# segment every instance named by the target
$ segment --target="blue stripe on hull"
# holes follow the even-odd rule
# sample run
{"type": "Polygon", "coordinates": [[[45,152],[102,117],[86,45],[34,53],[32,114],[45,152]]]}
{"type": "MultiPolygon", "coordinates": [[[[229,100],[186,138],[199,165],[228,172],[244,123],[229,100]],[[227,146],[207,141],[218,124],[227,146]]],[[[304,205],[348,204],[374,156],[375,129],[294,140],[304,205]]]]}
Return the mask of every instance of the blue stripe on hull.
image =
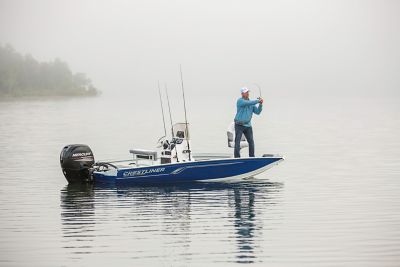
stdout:
{"type": "Polygon", "coordinates": [[[152,166],[140,168],[124,169],[119,169],[117,175],[118,176],[108,176],[101,172],[95,172],[95,183],[142,183],[146,182],[155,183],[169,183],[186,181],[220,179],[233,177],[253,172],[277,161],[281,160],[281,158],[269,158],[247,158],[219,160],[213,160],[162,165],[152,166]]]}

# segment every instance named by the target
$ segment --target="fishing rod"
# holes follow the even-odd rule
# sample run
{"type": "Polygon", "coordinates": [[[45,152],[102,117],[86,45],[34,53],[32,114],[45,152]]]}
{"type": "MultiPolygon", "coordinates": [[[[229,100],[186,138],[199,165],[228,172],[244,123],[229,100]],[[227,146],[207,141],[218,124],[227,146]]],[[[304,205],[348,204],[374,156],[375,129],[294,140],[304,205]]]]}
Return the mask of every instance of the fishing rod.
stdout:
{"type": "Polygon", "coordinates": [[[262,98],[261,89],[261,87],[256,83],[252,83],[258,88],[259,92],[259,98],[262,98]]]}
{"type": "Polygon", "coordinates": [[[158,80],[158,87],[160,102],[161,107],[162,115],[164,130],[164,136],[165,138],[167,134],[166,129],[165,118],[163,105],[161,93],[160,84],[158,80]]]}
{"type": "Polygon", "coordinates": [[[188,125],[187,118],[186,105],[185,96],[183,80],[182,67],[180,64],[180,75],[181,77],[182,93],[184,105],[185,122],[186,126],[186,133],[185,135],[187,144],[187,148],[189,155],[189,161],[191,161],[191,153],[190,146],[188,138],[188,125]]]}
{"type": "MultiPolygon", "coordinates": [[[[165,91],[167,99],[169,113],[171,128],[171,132],[172,136],[171,134],[172,140],[174,136],[174,132],[173,123],[171,111],[169,98],[167,86],[165,83],[165,91]]],[[[175,150],[176,154],[177,162],[179,162],[177,149],[176,147],[176,143],[175,145],[175,150]]]]}

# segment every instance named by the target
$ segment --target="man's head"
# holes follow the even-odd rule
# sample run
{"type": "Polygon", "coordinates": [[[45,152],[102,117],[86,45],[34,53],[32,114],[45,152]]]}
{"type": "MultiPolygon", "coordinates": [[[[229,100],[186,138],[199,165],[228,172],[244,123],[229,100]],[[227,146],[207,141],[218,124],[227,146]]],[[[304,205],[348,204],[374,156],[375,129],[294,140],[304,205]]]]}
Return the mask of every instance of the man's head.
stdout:
{"type": "Polygon", "coordinates": [[[246,87],[244,87],[240,89],[241,93],[241,94],[243,98],[248,99],[249,97],[249,89],[246,87]]]}

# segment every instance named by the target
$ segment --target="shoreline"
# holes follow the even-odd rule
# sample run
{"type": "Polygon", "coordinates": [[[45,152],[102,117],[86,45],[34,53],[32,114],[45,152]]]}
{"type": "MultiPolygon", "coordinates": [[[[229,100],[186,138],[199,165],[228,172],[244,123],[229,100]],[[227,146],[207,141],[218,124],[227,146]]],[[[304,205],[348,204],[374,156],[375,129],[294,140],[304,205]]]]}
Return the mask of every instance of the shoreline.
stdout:
{"type": "Polygon", "coordinates": [[[16,96],[4,95],[0,95],[0,102],[10,102],[24,100],[51,100],[72,99],[89,98],[93,98],[101,96],[101,94],[99,93],[95,95],[34,95],[16,96]]]}

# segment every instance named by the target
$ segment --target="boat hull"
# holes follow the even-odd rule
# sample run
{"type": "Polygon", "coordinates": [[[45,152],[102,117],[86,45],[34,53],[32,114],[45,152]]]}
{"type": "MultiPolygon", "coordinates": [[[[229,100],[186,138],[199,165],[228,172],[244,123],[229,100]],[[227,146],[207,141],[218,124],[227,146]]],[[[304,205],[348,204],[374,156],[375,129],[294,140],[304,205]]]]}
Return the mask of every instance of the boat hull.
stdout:
{"type": "Polygon", "coordinates": [[[283,157],[257,157],[253,158],[238,158],[220,159],[199,161],[147,166],[148,167],[122,168],[104,172],[96,171],[92,174],[96,183],[116,183],[121,184],[130,183],[174,183],[178,182],[220,180],[252,177],[260,173],[271,167],[281,161],[283,157]]]}

